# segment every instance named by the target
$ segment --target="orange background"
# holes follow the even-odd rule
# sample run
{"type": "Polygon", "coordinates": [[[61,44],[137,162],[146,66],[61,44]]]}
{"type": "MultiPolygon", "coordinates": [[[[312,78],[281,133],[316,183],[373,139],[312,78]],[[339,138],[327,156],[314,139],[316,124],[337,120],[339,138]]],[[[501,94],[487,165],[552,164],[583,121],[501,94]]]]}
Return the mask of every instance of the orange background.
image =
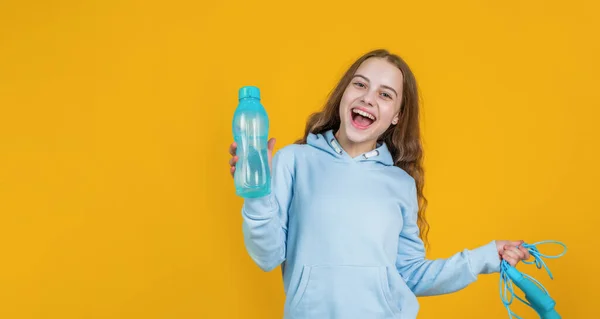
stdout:
{"type": "MultiPolygon", "coordinates": [[[[498,239],[562,240],[570,251],[560,259],[547,261],[555,277],[552,282],[544,271],[524,264],[518,267],[541,281],[549,289],[563,318],[590,318],[595,311],[597,257],[599,154],[599,7],[594,1],[386,1],[375,2],[347,1],[256,2],[252,1],[2,1],[0,10],[0,318],[22,319],[27,318],[281,318],[284,297],[279,270],[265,274],[251,262],[243,246],[240,215],[241,199],[236,197],[228,170],[227,149],[232,140],[231,121],[240,85],[259,85],[271,122],[271,135],[277,138],[277,149],[301,136],[307,116],[319,108],[346,67],[362,53],[381,46],[402,55],[413,68],[422,90],[426,179],[432,247],[429,258],[442,257],[498,239]]],[[[498,275],[487,275],[463,291],[447,296],[423,298],[420,318],[508,318],[499,297],[498,275]]],[[[531,310],[516,305],[514,309],[523,318],[537,318],[531,310]]],[[[551,246],[540,248],[551,254],[560,251],[551,246]]]]}

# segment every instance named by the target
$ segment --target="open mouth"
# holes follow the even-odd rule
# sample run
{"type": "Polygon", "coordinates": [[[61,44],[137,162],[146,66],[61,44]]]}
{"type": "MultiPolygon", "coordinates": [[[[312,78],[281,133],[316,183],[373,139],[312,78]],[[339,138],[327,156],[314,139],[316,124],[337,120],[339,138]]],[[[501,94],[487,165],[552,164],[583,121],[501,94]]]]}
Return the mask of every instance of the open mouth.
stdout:
{"type": "Polygon", "coordinates": [[[352,123],[356,128],[361,129],[366,129],[372,125],[376,120],[376,118],[373,114],[368,112],[363,109],[357,108],[353,108],[351,111],[351,115],[352,123]]]}

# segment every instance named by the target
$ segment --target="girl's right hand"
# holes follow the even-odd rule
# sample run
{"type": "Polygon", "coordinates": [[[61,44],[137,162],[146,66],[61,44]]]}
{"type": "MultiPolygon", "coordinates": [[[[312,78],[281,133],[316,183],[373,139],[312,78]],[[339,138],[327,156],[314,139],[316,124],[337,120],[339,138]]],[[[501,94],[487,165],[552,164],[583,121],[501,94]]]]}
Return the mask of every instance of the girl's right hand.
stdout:
{"type": "MultiPolygon", "coordinates": [[[[239,158],[236,154],[237,150],[237,145],[234,141],[230,146],[229,151],[230,155],[232,156],[229,161],[230,169],[230,173],[232,177],[234,177],[235,171],[235,166],[239,158]]],[[[272,156],[275,143],[275,138],[271,138],[268,142],[268,158],[269,168],[271,168],[272,156]]]]}
{"type": "Polygon", "coordinates": [[[230,167],[230,173],[232,176],[233,178],[235,171],[235,166],[238,159],[239,159],[237,155],[236,156],[237,145],[234,141],[230,146],[229,151],[230,155],[232,156],[229,161],[230,167]]]}

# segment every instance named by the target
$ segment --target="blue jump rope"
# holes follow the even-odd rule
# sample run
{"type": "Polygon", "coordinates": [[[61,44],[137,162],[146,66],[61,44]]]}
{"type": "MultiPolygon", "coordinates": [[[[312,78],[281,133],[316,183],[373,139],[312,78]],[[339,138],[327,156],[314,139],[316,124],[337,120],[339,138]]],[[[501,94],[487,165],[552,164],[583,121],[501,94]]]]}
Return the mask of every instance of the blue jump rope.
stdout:
{"type": "MultiPolygon", "coordinates": [[[[514,318],[523,319],[511,311],[510,307],[514,297],[535,310],[541,319],[560,319],[561,317],[555,309],[556,303],[541,283],[532,277],[519,271],[503,259],[501,263],[500,280],[500,294],[502,301],[506,308],[510,319],[514,318]],[[525,295],[526,301],[514,294],[513,282],[525,295]],[[511,294],[510,299],[506,297],[509,292],[511,294]]],[[[547,240],[531,244],[523,244],[522,246],[526,248],[535,261],[522,261],[522,263],[529,264],[535,264],[538,269],[544,266],[552,280],[553,278],[552,274],[546,264],[541,257],[550,258],[559,258],[567,252],[567,246],[560,242],[547,240]],[[556,243],[564,247],[564,251],[560,254],[555,256],[541,254],[537,248],[537,244],[556,243]]]]}

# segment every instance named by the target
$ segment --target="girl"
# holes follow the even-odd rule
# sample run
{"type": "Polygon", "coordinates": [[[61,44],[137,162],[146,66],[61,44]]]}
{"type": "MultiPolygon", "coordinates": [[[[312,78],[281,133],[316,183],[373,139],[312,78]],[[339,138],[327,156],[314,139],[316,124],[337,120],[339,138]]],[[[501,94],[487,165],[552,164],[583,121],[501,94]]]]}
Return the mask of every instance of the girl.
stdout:
{"type": "MultiPolygon", "coordinates": [[[[243,231],[247,251],[256,264],[266,272],[281,266],[285,293],[284,318],[345,319],[415,319],[420,308],[416,297],[446,294],[460,290],[476,280],[479,274],[488,274],[500,271],[501,257],[513,265],[530,257],[527,250],[519,246],[523,241],[495,240],[471,250],[465,249],[446,259],[427,260],[425,256],[428,226],[424,216],[426,200],[423,195],[422,146],[420,140],[418,92],[414,75],[401,58],[384,50],[375,50],[364,55],[351,65],[333,91],[323,109],[309,118],[303,139],[281,149],[271,158],[275,140],[271,138],[268,145],[272,179],[272,194],[258,198],[246,198],[242,207],[243,231]]],[[[237,160],[235,142],[230,145],[230,173],[234,174],[237,160]]]]}

